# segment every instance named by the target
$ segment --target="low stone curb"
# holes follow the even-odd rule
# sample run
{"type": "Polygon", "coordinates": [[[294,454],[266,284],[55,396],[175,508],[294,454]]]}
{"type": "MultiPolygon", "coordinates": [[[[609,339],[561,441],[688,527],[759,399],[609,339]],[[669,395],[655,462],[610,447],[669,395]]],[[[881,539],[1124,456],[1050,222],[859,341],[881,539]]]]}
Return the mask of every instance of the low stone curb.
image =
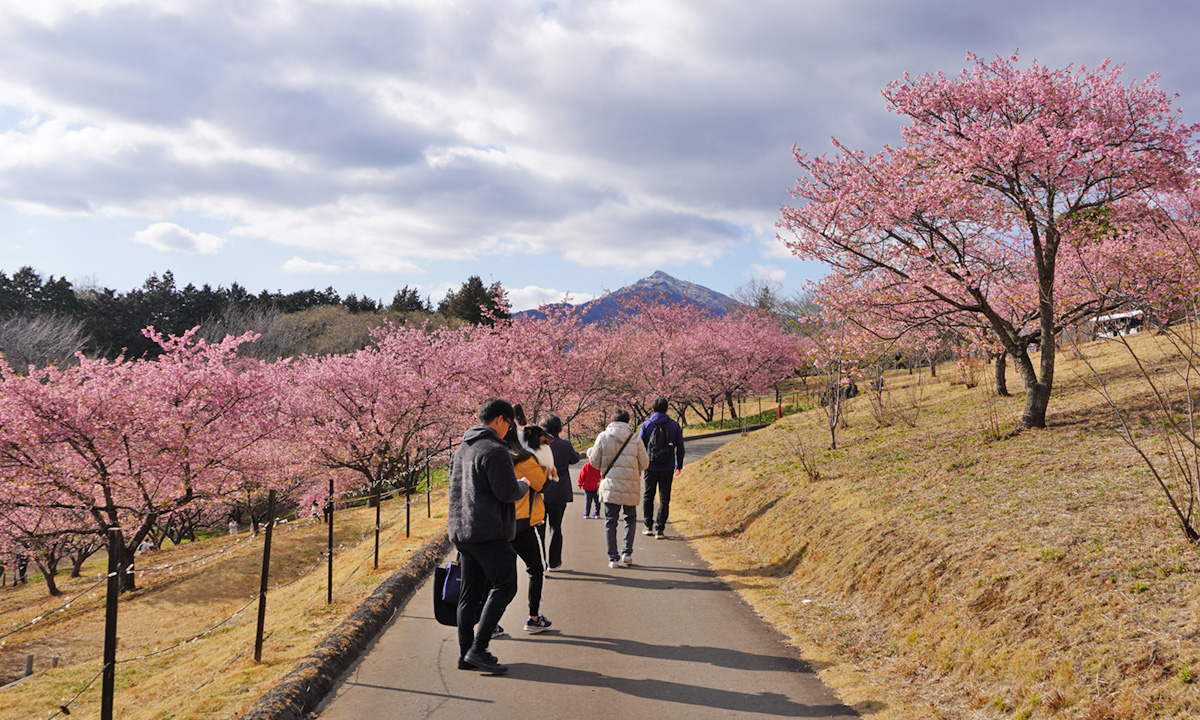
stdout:
{"type": "Polygon", "coordinates": [[[315,649],[252,706],[239,720],[301,720],[322,701],[333,688],[339,676],[356,660],[390,620],[396,610],[407,602],[450,549],[447,531],[443,529],[416,551],[403,568],[384,581],[349,617],[322,639],[315,649]]]}
{"type": "Polygon", "coordinates": [[[754,431],[770,427],[770,424],[760,424],[758,425],[749,425],[737,428],[711,432],[700,435],[684,436],[684,442],[728,435],[754,431]]]}

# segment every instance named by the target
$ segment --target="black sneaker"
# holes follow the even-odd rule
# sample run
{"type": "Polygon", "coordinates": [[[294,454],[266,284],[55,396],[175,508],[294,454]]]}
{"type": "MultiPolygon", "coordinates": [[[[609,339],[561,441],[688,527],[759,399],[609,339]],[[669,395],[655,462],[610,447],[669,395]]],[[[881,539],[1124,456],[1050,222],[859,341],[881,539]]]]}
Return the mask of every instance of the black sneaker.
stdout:
{"type": "Polygon", "coordinates": [[[466,661],[464,657],[460,657],[457,662],[457,668],[460,670],[472,670],[476,669],[475,667],[466,661]]]}
{"type": "Polygon", "coordinates": [[[508,667],[499,663],[498,659],[493,655],[486,651],[477,651],[472,649],[464,656],[463,660],[473,667],[491,674],[502,674],[508,672],[508,667]]]}
{"type": "Polygon", "coordinates": [[[497,638],[506,635],[506,632],[502,626],[496,625],[494,630],[492,634],[492,638],[497,638]]]}
{"type": "Polygon", "coordinates": [[[540,633],[550,628],[552,624],[550,620],[543,615],[539,614],[535,619],[527,619],[524,628],[525,631],[531,633],[540,633]]]}

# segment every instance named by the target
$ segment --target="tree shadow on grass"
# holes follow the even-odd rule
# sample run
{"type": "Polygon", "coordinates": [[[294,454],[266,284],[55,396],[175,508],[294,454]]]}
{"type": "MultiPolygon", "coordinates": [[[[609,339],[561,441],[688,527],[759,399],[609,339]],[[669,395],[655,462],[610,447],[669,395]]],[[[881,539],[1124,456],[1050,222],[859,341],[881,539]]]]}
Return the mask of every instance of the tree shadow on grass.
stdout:
{"type": "Polygon", "coordinates": [[[791,574],[803,560],[807,553],[809,543],[805,543],[805,545],[789,556],[779,558],[770,564],[757,566],[739,570],[732,569],[724,571],[726,575],[738,577],[785,577],[791,574]]]}
{"type": "Polygon", "coordinates": [[[746,516],[739,524],[734,527],[714,532],[701,535],[691,536],[688,540],[712,538],[725,538],[737,535],[743,533],[756,521],[768,512],[787,495],[780,495],[746,516]]]}

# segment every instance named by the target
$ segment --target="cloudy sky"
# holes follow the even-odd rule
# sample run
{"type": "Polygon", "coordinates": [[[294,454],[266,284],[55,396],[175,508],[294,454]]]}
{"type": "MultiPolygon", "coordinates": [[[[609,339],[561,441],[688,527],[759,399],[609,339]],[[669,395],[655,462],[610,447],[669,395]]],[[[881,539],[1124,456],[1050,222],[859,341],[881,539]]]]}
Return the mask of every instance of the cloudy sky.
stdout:
{"type": "Polygon", "coordinates": [[[752,277],[773,279],[793,293],[822,269],[793,259],[775,238],[775,223],[796,177],[792,145],[824,153],[832,136],[871,152],[898,137],[899,119],[886,111],[879,90],[905,72],[961,71],[967,50],[986,57],[1020,51],[1023,61],[1093,66],[1107,57],[1125,66],[1129,81],[1157,72],[1190,121],[1200,120],[1200,73],[1196,73],[1200,4],[1190,2],[890,0],[0,0],[0,270],[30,265],[42,273],[126,291],[170,268],[179,284],[243,285],[254,291],[332,287],[385,301],[406,284],[437,300],[472,274],[507,286],[518,309],[560,299],[565,291],[582,300],[661,270],[728,294],[752,277]]]}

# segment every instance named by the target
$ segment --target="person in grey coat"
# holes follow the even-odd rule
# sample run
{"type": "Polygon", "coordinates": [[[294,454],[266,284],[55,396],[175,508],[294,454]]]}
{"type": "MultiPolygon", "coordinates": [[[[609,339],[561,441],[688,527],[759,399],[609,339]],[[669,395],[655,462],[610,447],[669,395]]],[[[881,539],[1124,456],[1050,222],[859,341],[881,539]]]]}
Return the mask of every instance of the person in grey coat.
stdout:
{"type": "Polygon", "coordinates": [[[487,648],[501,617],[517,591],[516,554],[511,544],[516,532],[515,503],[529,492],[528,483],[516,477],[507,444],[501,439],[515,422],[513,406],[505,400],[493,398],[484,402],[478,413],[479,424],[468,429],[452,455],[449,472],[449,501],[448,521],[449,537],[460,553],[461,587],[457,614],[458,636],[460,650],[459,669],[476,668],[492,674],[508,671],[487,648]]]}
{"type": "Polygon", "coordinates": [[[617,410],[613,416],[613,421],[598,435],[594,444],[587,452],[589,462],[600,471],[602,477],[599,488],[600,499],[605,509],[605,528],[610,568],[632,565],[632,554],[637,522],[637,505],[642,501],[641,476],[650,464],[646,446],[634,437],[635,432],[629,424],[630,416],[626,410],[617,410]],[[624,513],[625,529],[623,551],[618,555],[616,537],[617,517],[624,513]]]}

